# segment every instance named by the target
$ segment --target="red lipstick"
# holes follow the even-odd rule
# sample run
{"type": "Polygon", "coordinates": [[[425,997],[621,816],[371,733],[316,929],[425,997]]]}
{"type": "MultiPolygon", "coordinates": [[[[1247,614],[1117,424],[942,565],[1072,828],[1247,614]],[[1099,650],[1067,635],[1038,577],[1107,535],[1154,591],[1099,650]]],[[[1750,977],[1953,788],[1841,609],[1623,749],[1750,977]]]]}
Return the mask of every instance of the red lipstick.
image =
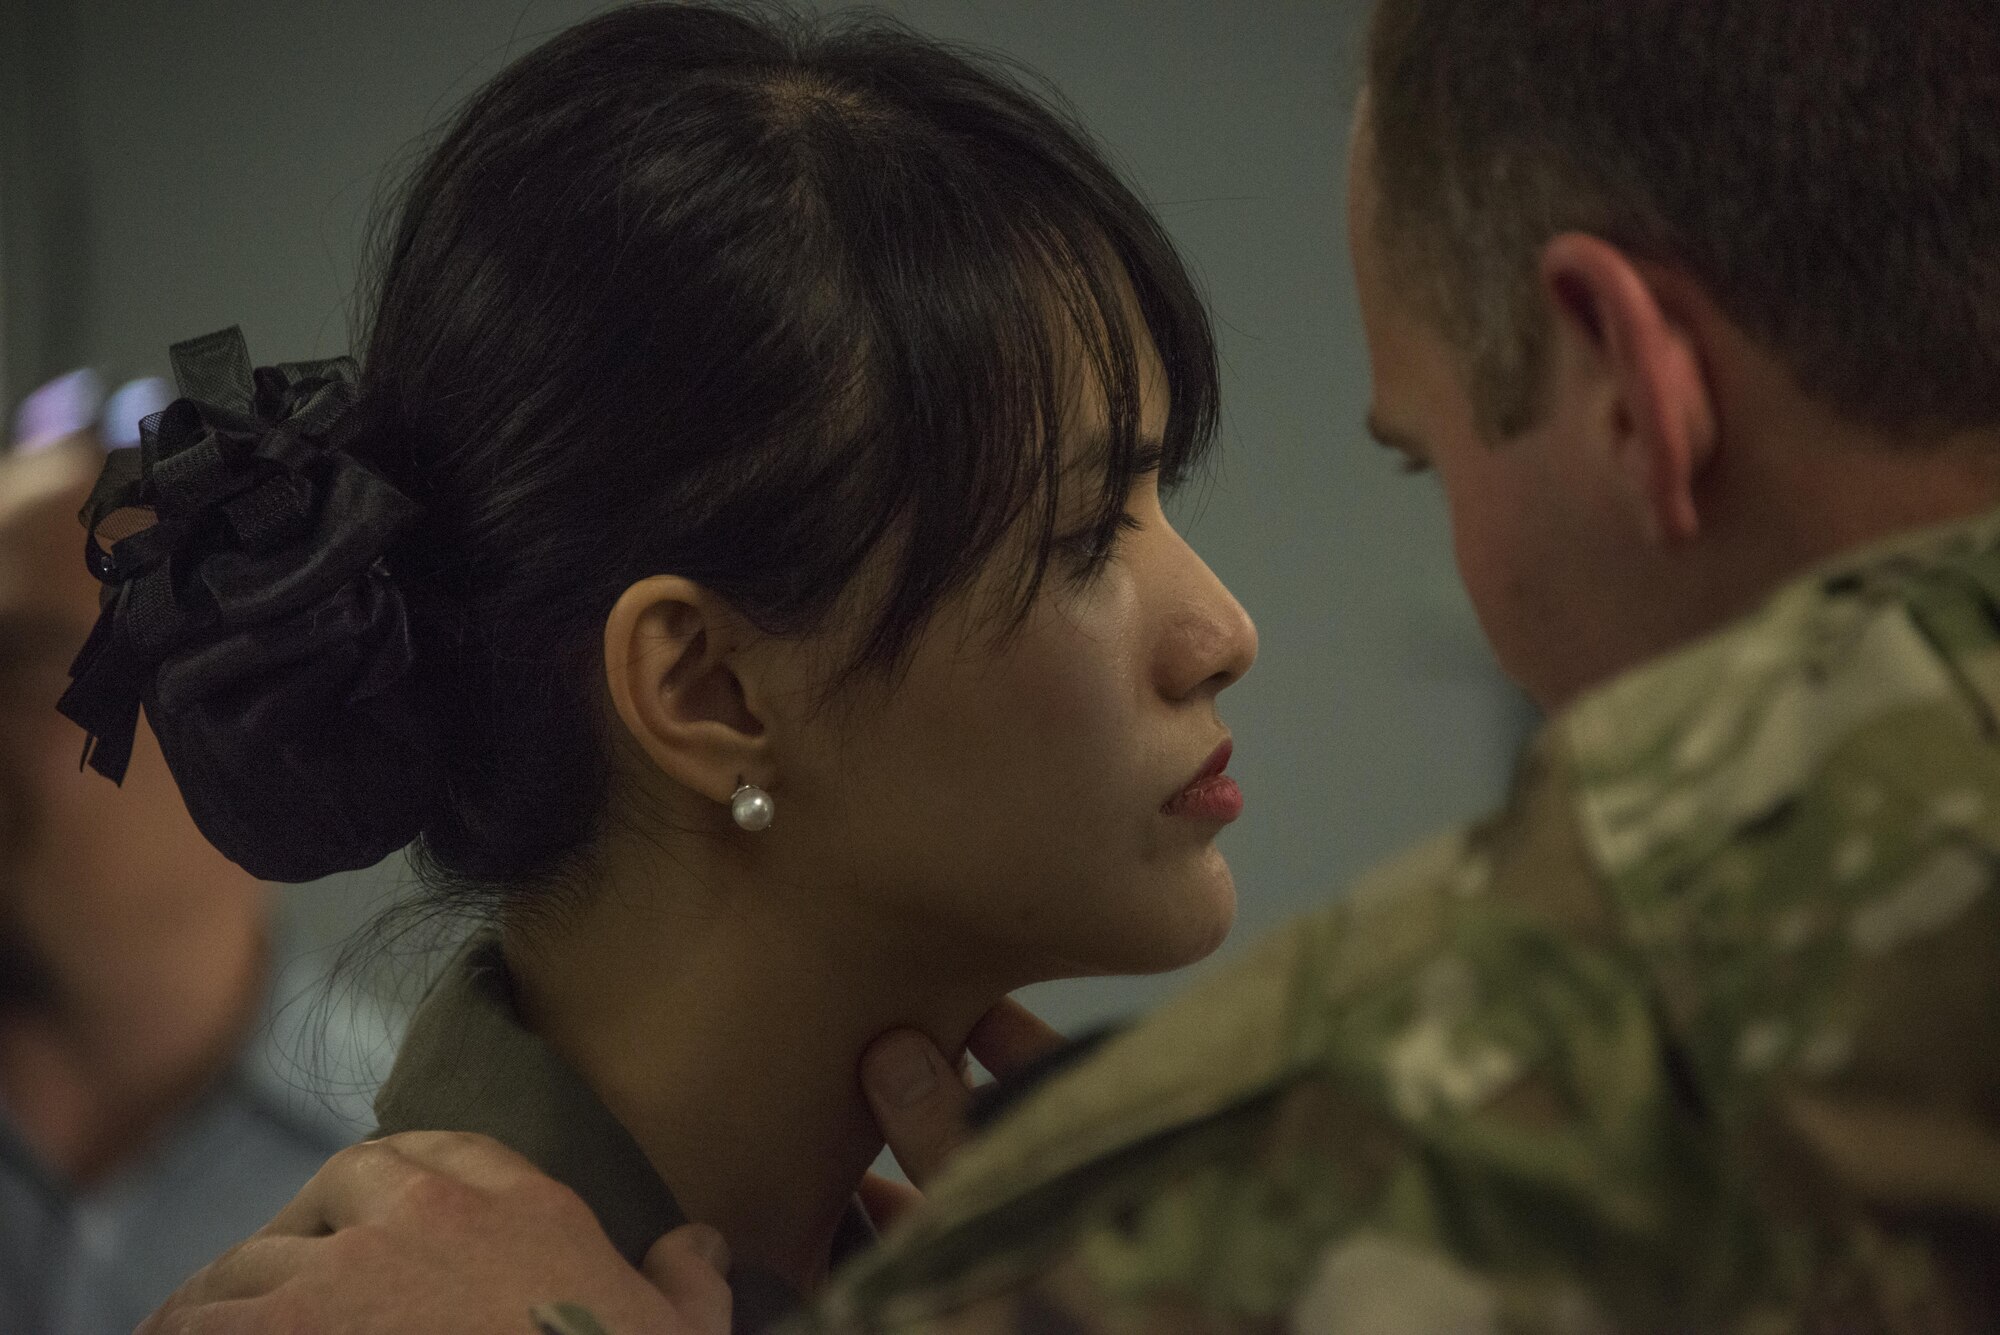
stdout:
{"type": "Polygon", "coordinates": [[[1225,772],[1233,751],[1232,743],[1225,739],[1189,783],[1162,807],[1163,814],[1226,824],[1239,818],[1245,801],[1238,786],[1225,772]]]}

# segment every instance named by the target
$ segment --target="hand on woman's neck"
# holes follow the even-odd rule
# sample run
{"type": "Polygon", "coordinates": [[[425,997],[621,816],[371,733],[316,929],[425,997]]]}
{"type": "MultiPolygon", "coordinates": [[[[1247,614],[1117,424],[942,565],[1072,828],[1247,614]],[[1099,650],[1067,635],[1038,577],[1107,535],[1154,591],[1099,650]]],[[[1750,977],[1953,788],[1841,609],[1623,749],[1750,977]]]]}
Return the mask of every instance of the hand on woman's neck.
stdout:
{"type": "Polygon", "coordinates": [[[853,897],[806,869],[750,868],[716,844],[687,839],[669,863],[656,847],[605,858],[588,900],[551,930],[508,934],[505,948],[527,1022],[579,1072],[636,1139],[690,1218],[719,1227],[735,1254],[809,1293],[826,1275],[832,1238],[858,1182],[882,1145],[857,1079],[861,1052],[881,1032],[904,1025],[925,1031],[947,1052],[958,1053],[981,1014],[1022,979],[1002,977],[962,958],[946,958],[935,938],[880,918],[860,922],[853,897]]]}

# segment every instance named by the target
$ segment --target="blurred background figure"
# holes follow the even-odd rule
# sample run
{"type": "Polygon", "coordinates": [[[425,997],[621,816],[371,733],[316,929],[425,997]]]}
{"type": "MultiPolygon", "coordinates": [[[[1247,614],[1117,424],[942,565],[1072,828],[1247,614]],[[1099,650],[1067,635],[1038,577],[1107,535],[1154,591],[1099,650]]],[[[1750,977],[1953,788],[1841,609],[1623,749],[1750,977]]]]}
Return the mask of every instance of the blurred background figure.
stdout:
{"type": "Polygon", "coordinates": [[[164,405],[168,390],[160,381],[138,381],[110,396],[89,371],[62,376],[22,402],[12,448],[0,462],[0,1332],[53,1335],[128,1331],[183,1278],[271,1215],[335,1149],[364,1133],[371,1054],[393,1044],[391,1013],[361,987],[323,988],[329,953],[301,903],[261,885],[216,853],[196,829],[144,723],[122,788],[79,768],[83,734],[53,709],[98,608],[77,516],[109,446],[136,441],[138,419],[164,405]]]}

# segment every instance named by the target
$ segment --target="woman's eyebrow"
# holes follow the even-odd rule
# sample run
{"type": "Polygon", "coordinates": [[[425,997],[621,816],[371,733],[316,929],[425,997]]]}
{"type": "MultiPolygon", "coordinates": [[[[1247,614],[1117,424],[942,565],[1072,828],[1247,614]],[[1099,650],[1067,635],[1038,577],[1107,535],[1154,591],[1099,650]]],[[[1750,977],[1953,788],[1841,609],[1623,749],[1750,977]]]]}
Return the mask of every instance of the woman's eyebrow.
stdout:
{"type": "MultiPolygon", "coordinates": [[[[1082,477],[1101,476],[1109,467],[1112,440],[1109,428],[1094,430],[1079,443],[1065,472],[1082,477]]],[[[1164,460],[1165,450],[1163,438],[1156,434],[1140,434],[1136,440],[1132,471],[1135,476],[1158,470],[1164,460]]]]}

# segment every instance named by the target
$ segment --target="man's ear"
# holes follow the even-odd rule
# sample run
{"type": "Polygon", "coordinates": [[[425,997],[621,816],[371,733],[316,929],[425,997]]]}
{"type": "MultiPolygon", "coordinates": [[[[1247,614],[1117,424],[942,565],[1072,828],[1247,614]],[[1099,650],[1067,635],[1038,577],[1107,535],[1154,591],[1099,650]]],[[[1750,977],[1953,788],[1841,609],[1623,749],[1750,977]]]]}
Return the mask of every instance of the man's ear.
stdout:
{"type": "Polygon", "coordinates": [[[1652,542],[1669,545],[1692,540],[1702,528],[1697,500],[1698,484],[1717,447],[1716,411],[1697,334],[1691,324],[1676,318],[1649,274],[1619,248],[1588,234],[1566,233],[1551,239],[1541,254],[1540,279],[1554,313],[1556,335],[1610,391],[1603,401],[1604,420],[1596,425],[1610,451],[1610,459],[1652,542]]]}
{"type": "Polygon", "coordinates": [[[660,575],[641,580],[625,590],[606,619],[603,657],[611,703],[632,740],[663,773],[687,789],[724,805],[742,782],[770,788],[776,780],[766,725],[743,678],[744,649],[755,638],[753,629],[730,605],[704,587],[678,576],[660,575]]]}

